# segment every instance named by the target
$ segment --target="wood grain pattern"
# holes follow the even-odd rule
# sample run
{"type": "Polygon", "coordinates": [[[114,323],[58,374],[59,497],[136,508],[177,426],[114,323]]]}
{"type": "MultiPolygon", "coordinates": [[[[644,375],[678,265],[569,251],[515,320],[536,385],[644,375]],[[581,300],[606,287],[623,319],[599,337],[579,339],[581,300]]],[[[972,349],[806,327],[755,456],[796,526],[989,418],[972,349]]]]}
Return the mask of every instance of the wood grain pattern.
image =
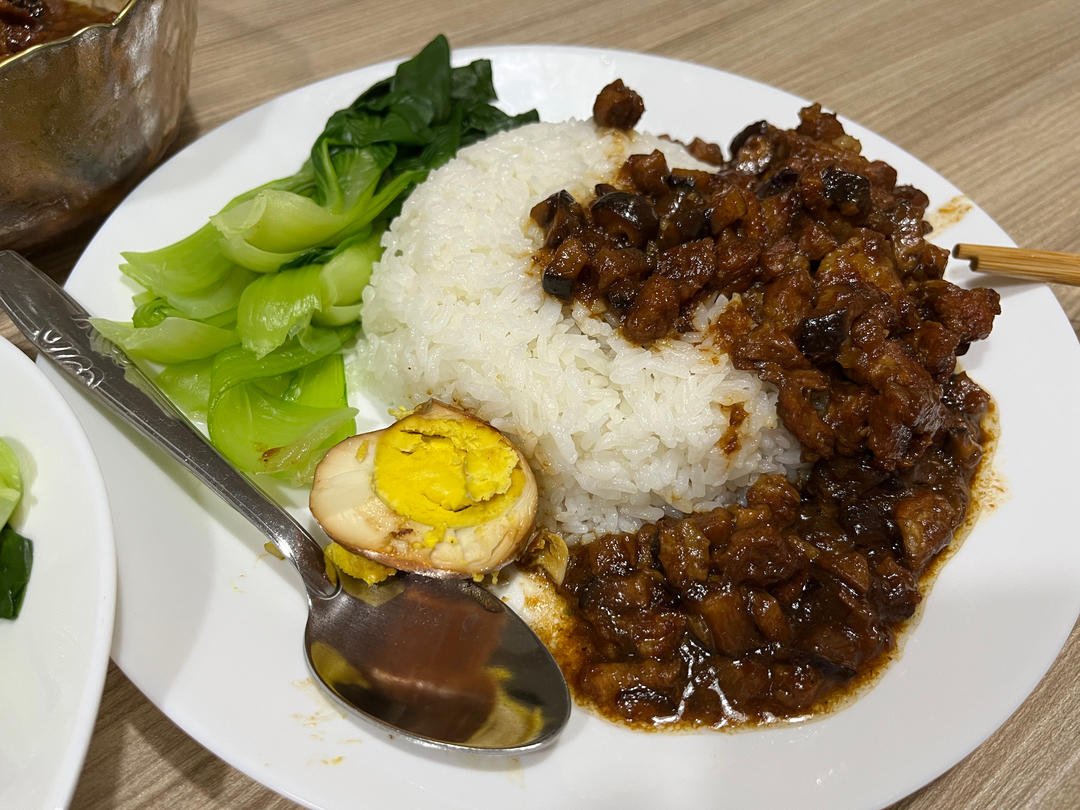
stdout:
{"type": "Polygon", "coordinates": [[[969,261],[972,271],[999,274],[1020,279],[1046,281],[1066,285],[1080,285],[1080,255],[1068,253],[971,244],[956,244],[953,249],[953,256],[969,261]]]}
{"type": "MultiPolygon", "coordinates": [[[[412,54],[439,30],[456,46],[534,42],[572,44],[642,51],[706,64],[775,85],[836,110],[897,143],[946,176],[992,216],[1021,246],[1080,253],[1080,154],[1074,139],[1080,124],[1080,20],[1074,0],[944,2],[932,0],[898,3],[881,0],[727,0],[596,0],[588,4],[559,0],[509,3],[498,0],[454,0],[444,3],[307,0],[298,14],[297,4],[262,0],[202,0],[190,98],[178,146],[267,99],[316,80],[371,63],[412,54]]],[[[283,808],[295,806],[236,772],[190,739],[153,707],[114,666],[109,673],[100,715],[73,806],[77,808],[283,808]]],[[[951,771],[893,807],[911,810],[930,808],[1075,808],[1080,791],[1080,629],[1076,629],[1058,660],[1035,691],[999,731],[951,771]]],[[[34,258],[55,277],[64,278],[89,235],[84,232],[34,258]]],[[[1080,335],[1080,289],[1054,288],[1080,335]]],[[[10,325],[0,318],[0,334],[14,338],[10,325]]]]}

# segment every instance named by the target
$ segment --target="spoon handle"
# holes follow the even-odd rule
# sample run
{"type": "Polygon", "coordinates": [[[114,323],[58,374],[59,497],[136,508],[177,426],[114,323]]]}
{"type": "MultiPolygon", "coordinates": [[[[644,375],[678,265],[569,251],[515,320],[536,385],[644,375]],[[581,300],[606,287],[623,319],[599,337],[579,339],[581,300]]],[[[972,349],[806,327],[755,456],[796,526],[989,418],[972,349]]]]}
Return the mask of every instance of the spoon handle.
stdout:
{"type": "Polygon", "coordinates": [[[89,321],[89,313],[60,287],[15,252],[0,250],[0,304],[27,339],[64,372],[106,404],[125,421],[160,446],[272,540],[299,571],[310,594],[327,595],[335,590],[327,578],[321,547],[297,521],[223,457],[157,389],[117,346],[96,332],[89,321]]]}

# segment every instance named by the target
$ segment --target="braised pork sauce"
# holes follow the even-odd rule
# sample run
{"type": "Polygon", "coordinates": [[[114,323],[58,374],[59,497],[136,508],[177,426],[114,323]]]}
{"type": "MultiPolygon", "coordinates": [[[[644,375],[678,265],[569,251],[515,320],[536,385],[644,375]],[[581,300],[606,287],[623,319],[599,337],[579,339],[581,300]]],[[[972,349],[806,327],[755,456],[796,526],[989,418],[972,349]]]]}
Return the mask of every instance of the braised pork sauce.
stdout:
{"type": "Polygon", "coordinates": [[[70,0],[0,0],[0,60],[41,43],[66,37],[89,25],[110,22],[116,17],[115,13],[102,11],[70,0]]]}
{"type": "Polygon", "coordinates": [[[738,368],[753,371],[777,387],[779,416],[801,444],[808,471],[795,483],[782,476],[761,476],[734,506],[646,525],[633,534],[609,534],[573,548],[561,592],[574,614],[556,652],[579,699],[628,722],[723,726],[802,716],[815,711],[882,663],[922,598],[921,579],[969,512],[972,482],[984,453],[983,421],[991,398],[955,364],[971,342],[987,338],[999,308],[996,291],[961,288],[943,279],[948,253],[926,241],[926,194],[897,182],[896,171],[884,162],[868,160],[835,116],[814,105],[800,111],[798,128],[783,131],[763,121],[749,125],[732,140],[727,160],[717,146],[696,141],[689,146],[696,157],[717,164],[715,171],[669,169],[661,152],[630,157],[615,182],[596,187],[594,199],[577,201],[565,190],[537,204],[531,215],[546,233],[539,257],[545,291],[566,301],[584,301],[600,317],[617,319],[626,338],[648,345],[690,328],[690,312],[705,298],[725,295],[732,300],[713,328],[738,368]]]}

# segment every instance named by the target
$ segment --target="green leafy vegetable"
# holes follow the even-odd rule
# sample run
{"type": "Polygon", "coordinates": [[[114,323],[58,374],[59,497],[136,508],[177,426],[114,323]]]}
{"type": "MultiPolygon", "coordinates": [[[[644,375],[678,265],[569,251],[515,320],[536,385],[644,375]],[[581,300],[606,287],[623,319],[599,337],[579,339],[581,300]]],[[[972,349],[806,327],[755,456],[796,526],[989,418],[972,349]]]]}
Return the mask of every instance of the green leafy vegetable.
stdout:
{"type": "Polygon", "coordinates": [[[360,314],[360,296],[370,277],[374,263],[380,256],[379,233],[347,238],[333,251],[305,253],[312,258],[312,263],[284,268],[275,273],[258,277],[245,289],[238,304],[236,328],[244,347],[260,358],[283,344],[286,338],[297,333],[314,321],[321,326],[341,326],[357,322],[360,314]]]}
{"type": "Polygon", "coordinates": [[[123,348],[128,355],[163,364],[180,363],[210,357],[225,349],[240,342],[234,330],[220,328],[200,321],[177,317],[166,317],[157,324],[141,328],[135,326],[101,319],[90,319],[97,330],[110,340],[123,348]]]}
{"type": "Polygon", "coordinates": [[[206,422],[209,398],[213,358],[169,365],[153,376],[153,381],[177,407],[194,422],[206,422]]]}
{"type": "Polygon", "coordinates": [[[22,495],[22,485],[21,474],[18,459],[13,449],[4,441],[0,439],[0,527],[4,526],[10,518],[22,495]]]}
{"type": "Polygon", "coordinates": [[[240,470],[308,479],[321,451],[353,432],[355,411],[347,406],[341,348],[360,326],[362,292],[379,257],[381,236],[412,188],[463,147],[498,131],[538,120],[535,110],[513,117],[491,105],[496,97],[488,60],[452,69],[448,42],[441,34],[391,76],[366,90],[350,106],[331,115],[303,165],[295,174],[237,195],[193,235],[152,252],[126,253],[120,270],[146,290],[135,296],[136,309],[129,324],[95,320],[95,326],[147,369],[164,392],[195,421],[205,420],[210,439],[240,470]]]}
{"type": "Polygon", "coordinates": [[[310,327],[261,359],[239,346],[224,351],[215,358],[211,369],[207,426],[211,440],[225,455],[242,469],[255,473],[291,473],[302,480],[308,480],[323,451],[353,432],[355,411],[347,405],[341,347],[354,335],[354,326],[330,330],[310,327]],[[322,375],[342,382],[328,396],[322,375]]]}
{"type": "Polygon", "coordinates": [[[20,535],[7,523],[22,496],[22,479],[17,456],[8,444],[0,439],[0,618],[13,619],[17,617],[22,604],[32,565],[32,542],[20,535]]]}
{"type": "Polygon", "coordinates": [[[32,566],[32,543],[9,526],[4,526],[0,531],[0,619],[14,619],[18,616],[24,597],[32,566]]]}

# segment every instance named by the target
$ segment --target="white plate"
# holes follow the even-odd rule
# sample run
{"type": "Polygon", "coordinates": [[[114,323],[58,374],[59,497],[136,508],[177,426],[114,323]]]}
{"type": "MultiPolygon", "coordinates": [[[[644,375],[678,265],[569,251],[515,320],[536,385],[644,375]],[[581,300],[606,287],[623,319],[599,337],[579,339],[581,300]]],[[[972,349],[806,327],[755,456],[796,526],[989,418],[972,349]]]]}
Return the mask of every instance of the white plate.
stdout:
{"type": "MultiPolygon", "coordinates": [[[[88,407],[77,403],[106,472],[115,512],[121,587],[114,656],[130,678],[174,721],[219,756],[275,790],[311,806],[506,807],[574,807],[677,806],[691,801],[738,806],[866,807],[895,801],[945,771],[980,743],[1020,704],[1055,658],[1080,609],[1080,547],[1063,527],[1074,525],[1072,462],[1080,453],[1075,415],[1056,403],[1080,402],[1080,351],[1059,306],[1045,286],[1003,283],[1003,312],[989,341],[974,348],[963,363],[998,399],[1003,433],[995,465],[1008,493],[945,568],[902,657],[856,705],[821,721],[748,733],[636,734],[576,711],[562,739],[549,752],[510,761],[426,753],[344,717],[311,685],[300,649],[306,607],[297,575],[262,551],[263,539],[161,455],[88,407]]],[[[102,228],[72,274],[68,288],[96,314],[128,319],[130,291],[115,270],[121,250],[154,249],[196,229],[235,193],[296,170],[327,117],[393,68],[381,64],[300,89],[241,116],[181,152],[139,187],[102,228]]],[[[498,47],[457,52],[455,62],[492,57],[502,105],[516,112],[535,105],[545,120],[589,116],[595,91],[618,75],[642,93],[649,108],[640,126],[684,138],[698,135],[724,143],[746,124],[762,118],[793,127],[802,101],[781,91],[711,69],[630,53],[547,47],[498,47]]],[[[887,160],[939,206],[960,192],[930,169],[882,138],[851,124],[867,155],[887,160]]],[[[976,208],[940,237],[943,245],[958,241],[1009,244],[1008,237],[976,208]]]]}
{"type": "Polygon", "coordinates": [[[77,781],[97,714],[107,666],[113,624],[116,588],[116,559],[106,490],[90,444],[71,409],[29,358],[7,341],[0,338],[0,435],[17,453],[24,479],[24,496],[12,519],[13,527],[33,542],[33,565],[20,615],[15,621],[0,620],[0,808],[50,808],[67,806],[77,781]]]}

